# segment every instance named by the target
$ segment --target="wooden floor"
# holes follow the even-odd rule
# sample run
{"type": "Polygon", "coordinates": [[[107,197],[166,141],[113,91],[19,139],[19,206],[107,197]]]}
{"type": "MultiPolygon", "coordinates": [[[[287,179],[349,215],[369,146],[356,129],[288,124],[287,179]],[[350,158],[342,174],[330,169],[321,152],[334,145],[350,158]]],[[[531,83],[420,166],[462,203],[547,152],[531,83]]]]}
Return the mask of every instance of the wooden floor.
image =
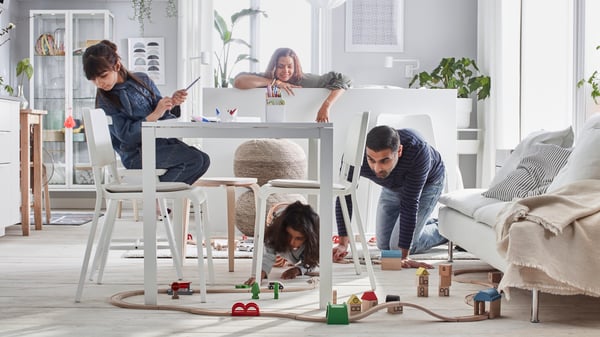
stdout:
{"type": "MultiPolygon", "coordinates": [[[[580,296],[566,297],[541,294],[540,324],[529,323],[530,307],[530,292],[514,290],[510,301],[502,300],[502,317],[498,319],[464,323],[446,323],[413,308],[405,308],[403,315],[392,315],[383,310],[349,325],[334,325],[283,318],[210,316],[163,310],[138,310],[115,307],[109,303],[110,296],[120,292],[143,289],[143,259],[122,258],[123,251],[111,251],[103,284],[87,283],[81,303],[73,303],[84,249],[90,224],[80,226],[45,226],[42,231],[32,231],[29,237],[21,237],[20,225],[8,227],[6,236],[0,238],[0,336],[287,336],[369,336],[376,335],[439,336],[484,336],[492,333],[496,336],[597,336],[600,325],[600,299],[580,296]]],[[[179,305],[189,308],[211,309],[220,312],[230,311],[233,303],[255,301],[263,312],[279,312],[318,317],[325,317],[325,311],[318,309],[318,292],[307,283],[308,278],[287,282],[285,286],[307,288],[297,292],[282,292],[276,301],[271,293],[261,293],[259,300],[252,300],[250,293],[227,293],[249,276],[251,259],[237,259],[235,273],[228,273],[226,259],[216,259],[216,285],[210,285],[206,303],[200,303],[199,295],[181,296],[179,300],[173,300],[167,295],[159,295],[159,305],[179,305]]],[[[424,306],[443,316],[464,316],[472,314],[472,307],[465,303],[465,297],[484,288],[468,281],[485,280],[487,275],[481,272],[454,277],[449,298],[437,297],[437,269],[431,275],[430,297],[424,298],[416,297],[415,270],[383,271],[376,265],[377,293],[381,303],[387,294],[400,295],[402,300],[424,306]]],[[[355,275],[352,264],[335,264],[334,269],[334,286],[338,295],[338,302],[345,301],[352,294],[360,295],[369,288],[367,274],[355,275]]],[[[159,288],[164,289],[175,279],[171,259],[158,259],[159,288]]],[[[122,220],[114,237],[141,237],[141,224],[122,220]]],[[[184,268],[186,279],[197,285],[197,264],[195,259],[187,259],[184,268]]],[[[455,261],[453,270],[488,267],[477,260],[455,261]]],[[[141,296],[126,299],[133,303],[144,303],[141,296]]],[[[283,270],[275,268],[271,276],[275,278],[283,270]]],[[[432,261],[435,265],[445,261],[432,261]]]]}

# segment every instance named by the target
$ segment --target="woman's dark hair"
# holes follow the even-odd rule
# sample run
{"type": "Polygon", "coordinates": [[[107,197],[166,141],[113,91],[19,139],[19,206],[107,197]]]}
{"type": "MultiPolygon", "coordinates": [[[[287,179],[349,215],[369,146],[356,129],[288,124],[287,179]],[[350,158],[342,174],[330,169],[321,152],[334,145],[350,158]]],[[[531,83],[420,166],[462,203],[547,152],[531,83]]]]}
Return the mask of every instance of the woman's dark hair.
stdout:
{"type": "MultiPolygon", "coordinates": [[[[154,93],[150,87],[126,68],[121,62],[121,58],[117,52],[117,46],[113,42],[106,40],[102,41],[87,48],[82,57],[83,68],[85,75],[88,80],[94,80],[102,74],[108,71],[112,71],[116,69],[120,63],[119,74],[123,79],[131,79],[148,90],[154,99],[154,93]]],[[[96,99],[96,107],[98,107],[98,98],[101,97],[107,99],[116,106],[120,108],[121,104],[117,96],[98,88],[96,99]]]]}
{"type": "Polygon", "coordinates": [[[305,238],[302,265],[310,268],[319,265],[319,236],[320,220],[318,214],[314,211],[310,205],[306,205],[297,200],[285,208],[279,215],[275,216],[271,224],[266,228],[265,237],[265,245],[271,247],[277,252],[282,252],[289,251],[289,235],[286,229],[289,227],[303,234],[305,238]]]}
{"type": "Polygon", "coordinates": [[[392,152],[397,152],[399,147],[400,143],[399,135],[397,130],[389,126],[384,125],[380,125],[375,127],[369,131],[367,135],[366,142],[366,147],[373,151],[377,152],[388,149],[392,150],[392,152]]]}
{"type": "Polygon", "coordinates": [[[289,82],[294,83],[298,83],[302,79],[304,75],[302,69],[299,59],[295,51],[289,48],[277,48],[274,52],[268,64],[265,72],[268,77],[272,79],[275,78],[275,72],[277,68],[277,64],[280,57],[291,57],[294,62],[294,72],[289,82]]]}

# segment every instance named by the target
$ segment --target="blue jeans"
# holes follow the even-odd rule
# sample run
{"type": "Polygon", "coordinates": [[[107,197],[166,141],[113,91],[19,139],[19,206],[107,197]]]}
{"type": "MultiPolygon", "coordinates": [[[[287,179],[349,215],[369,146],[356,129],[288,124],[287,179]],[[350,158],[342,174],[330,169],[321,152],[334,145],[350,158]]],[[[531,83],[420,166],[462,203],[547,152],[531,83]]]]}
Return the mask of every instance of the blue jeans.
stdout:
{"type": "MultiPolygon", "coordinates": [[[[417,219],[410,249],[410,254],[421,253],[426,251],[433,247],[447,242],[447,239],[440,235],[437,228],[437,219],[428,220],[435,207],[444,188],[444,177],[438,181],[431,183],[425,185],[421,194],[417,215],[417,219]]],[[[383,187],[382,189],[378,204],[376,218],[376,237],[378,248],[382,250],[399,250],[398,241],[399,241],[400,215],[400,207],[401,193],[383,187]]]]}
{"type": "MultiPolygon", "coordinates": [[[[156,140],[156,168],[168,170],[165,174],[159,177],[160,181],[171,182],[184,182],[191,185],[208,170],[210,163],[210,159],[207,154],[177,139],[171,138],[166,139],[162,138],[156,140]]],[[[124,167],[131,169],[142,169],[141,147],[136,153],[129,153],[126,159],[122,160],[124,167]]]]}

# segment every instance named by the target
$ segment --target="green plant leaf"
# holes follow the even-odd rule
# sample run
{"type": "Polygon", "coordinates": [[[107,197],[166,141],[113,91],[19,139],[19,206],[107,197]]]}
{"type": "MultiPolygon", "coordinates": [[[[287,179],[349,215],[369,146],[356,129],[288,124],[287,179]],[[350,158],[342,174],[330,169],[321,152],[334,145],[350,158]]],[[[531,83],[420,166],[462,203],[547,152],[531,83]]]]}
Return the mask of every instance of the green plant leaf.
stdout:
{"type": "Polygon", "coordinates": [[[267,18],[268,16],[265,11],[259,10],[260,9],[255,9],[247,8],[249,9],[244,9],[232,15],[231,18],[232,25],[236,25],[234,24],[241,18],[246,16],[262,14],[264,16],[263,17],[267,18]]]}
{"type": "Polygon", "coordinates": [[[457,97],[462,98],[467,98],[474,93],[478,94],[476,99],[481,100],[489,97],[490,93],[491,80],[489,76],[479,74],[479,69],[474,60],[465,57],[458,59],[452,57],[447,58],[442,58],[438,66],[430,72],[422,72],[414,76],[409,85],[410,88],[418,81],[420,87],[433,88],[457,89],[457,97]]]}

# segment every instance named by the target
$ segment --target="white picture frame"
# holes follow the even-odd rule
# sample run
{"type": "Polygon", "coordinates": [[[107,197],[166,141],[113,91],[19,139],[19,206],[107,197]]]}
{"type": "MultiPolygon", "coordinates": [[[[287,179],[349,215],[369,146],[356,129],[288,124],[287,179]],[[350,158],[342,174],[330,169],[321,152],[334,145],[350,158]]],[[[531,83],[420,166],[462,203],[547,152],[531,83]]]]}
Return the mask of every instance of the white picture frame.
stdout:
{"type": "Polygon", "coordinates": [[[404,52],[404,0],[347,0],[346,4],[345,45],[346,52],[404,52]]]}
{"type": "Polygon", "coordinates": [[[141,72],[145,73],[158,85],[162,85],[166,84],[165,76],[166,66],[164,42],[164,37],[145,37],[143,38],[128,38],[128,70],[135,72],[141,72]]]}

